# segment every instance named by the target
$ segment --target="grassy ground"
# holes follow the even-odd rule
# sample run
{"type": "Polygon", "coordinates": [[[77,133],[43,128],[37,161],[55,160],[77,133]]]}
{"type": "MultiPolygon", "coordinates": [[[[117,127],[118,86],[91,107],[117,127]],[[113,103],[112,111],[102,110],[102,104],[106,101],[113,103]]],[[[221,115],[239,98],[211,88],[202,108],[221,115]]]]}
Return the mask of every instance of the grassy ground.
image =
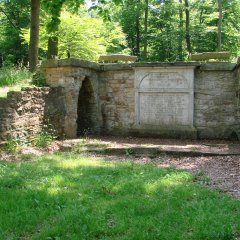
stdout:
{"type": "Polygon", "coordinates": [[[57,153],[53,155],[29,158],[25,156],[21,162],[0,162],[0,239],[69,239],[73,240],[86,239],[132,239],[141,240],[166,239],[223,240],[236,239],[240,232],[240,200],[233,199],[222,193],[208,189],[195,182],[193,177],[189,173],[172,169],[160,169],[153,165],[139,165],[130,161],[124,162],[98,160],[92,156],[84,156],[71,153],[57,153]]]}
{"type": "Polygon", "coordinates": [[[21,90],[21,87],[25,87],[30,85],[30,80],[31,82],[32,75],[27,69],[23,69],[12,67],[10,68],[0,68],[0,97],[6,97],[8,91],[17,91],[21,90]]]}

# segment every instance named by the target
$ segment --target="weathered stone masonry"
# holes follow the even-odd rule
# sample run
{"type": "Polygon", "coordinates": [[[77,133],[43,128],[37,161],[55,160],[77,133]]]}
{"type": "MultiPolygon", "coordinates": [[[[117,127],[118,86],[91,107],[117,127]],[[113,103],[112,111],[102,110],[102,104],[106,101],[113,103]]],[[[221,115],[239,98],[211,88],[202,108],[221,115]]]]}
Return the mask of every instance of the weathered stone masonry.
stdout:
{"type": "Polygon", "coordinates": [[[234,71],[222,70],[221,68],[217,70],[202,70],[200,69],[196,71],[195,82],[194,117],[195,121],[195,126],[198,131],[200,138],[224,138],[229,137],[233,134],[237,133],[239,128],[240,123],[238,117],[237,119],[238,99],[236,93],[238,86],[237,80],[234,75],[234,71]]]}
{"type": "Polygon", "coordinates": [[[211,63],[203,64],[191,62],[187,63],[146,63],[124,64],[108,64],[102,65],[95,63],[74,59],[54,60],[46,61],[43,65],[43,70],[50,88],[27,88],[20,92],[9,92],[7,99],[0,99],[0,140],[6,139],[7,135],[12,134],[16,136],[33,135],[41,131],[41,125],[44,119],[48,119],[61,136],[72,138],[85,133],[124,135],[158,136],[169,137],[223,139],[239,135],[240,125],[240,110],[239,106],[240,92],[240,69],[239,65],[228,63],[211,63]]]}
{"type": "Polygon", "coordinates": [[[88,81],[93,93],[91,109],[87,114],[90,121],[89,127],[94,133],[136,135],[155,135],[167,137],[212,138],[229,138],[239,132],[239,117],[238,96],[237,91],[239,84],[239,65],[228,63],[211,63],[203,64],[191,62],[187,63],[146,63],[124,64],[107,64],[103,65],[74,59],[51,61],[45,62],[43,66],[48,83],[53,87],[61,86],[64,90],[64,96],[66,108],[66,114],[64,122],[64,131],[68,137],[75,137],[77,133],[81,104],[85,104],[79,97],[80,90],[84,81],[88,81]]]}
{"type": "Polygon", "coordinates": [[[78,128],[78,121],[79,125],[84,122],[84,118],[87,118],[87,122],[89,122],[90,126],[86,126],[85,130],[91,133],[100,133],[102,124],[102,120],[101,113],[99,97],[99,88],[98,73],[92,68],[96,65],[92,63],[91,68],[87,68],[67,66],[63,66],[46,68],[45,73],[48,83],[52,87],[63,87],[62,96],[64,100],[65,106],[65,115],[63,119],[63,127],[65,135],[70,138],[73,138],[77,136],[77,131],[81,132],[85,129],[78,128]],[[80,113],[79,110],[83,110],[82,106],[87,105],[88,107],[84,113],[80,113]],[[85,93],[81,93],[80,91],[85,84],[85,93]],[[83,102],[79,103],[79,95],[81,94],[83,102]],[[84,95],[87,95],[91,97],[91,99],[85,99],[84,95]]]}
{"type": "Polygon", "coordinates": [[[64,108],[64,102],[62,96],[62,88],[35,88],[25,88],[20,92],[9,92],[7,98],[0,98],[0,140],[6,140],[9,136],[16,138],[27,139],[37,134],[41,131],[41,127],[44,122],[49,122],[53,123],[55,128],[57,129],[60,136],[64,134],[62,126],[64,118],[66,114],[64,108]]]}

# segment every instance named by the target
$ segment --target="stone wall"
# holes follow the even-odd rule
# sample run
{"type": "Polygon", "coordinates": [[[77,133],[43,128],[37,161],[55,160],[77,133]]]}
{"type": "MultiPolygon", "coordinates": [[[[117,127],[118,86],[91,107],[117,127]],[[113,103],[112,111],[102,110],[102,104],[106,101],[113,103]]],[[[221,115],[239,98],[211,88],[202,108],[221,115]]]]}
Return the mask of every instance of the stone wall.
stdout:
{"type": "Polygon", "coordinates": [[[236,112],[235,117],[236,115],[236,121],[237,125],[236,127],[237,131],[236,132],[239,139],[240,139],[240,62],[236,67],[234,73],[236,80],[236,96],[235,94],[236,98],[236,112]]]}
{"type": "Polygon", "coordinates": [[[237,128],[238,120],[236,115],[237,109],[237,103],[236,94],[237,82],[233,71],[213,70],[203,70],[200,68],[196,71],[195,78],[195,85],[194,116],[195,126],[198,132],[198,138],[222,138],[231,137],[231,136],[237,128]]]}
{"type": "Polygon", "coordinates": [[[142,135],[155,135],[167,137],[210,138],[228,138],[234,135],[239,129],[240,114],[239,105],[239,92],[236,91],[239,89],[239,65],[228,63],[150,63],[120,64],[99,64],[73,59],[55,61],[45,62],[43,66],[49,84],[54,87],[59,86],[64,87],[63,94],[66,107],[66,114],[63,125],[64,131],[68,137],[76,137],[77,131],[77,124],[79,104],[78,100],[82,82],[86,79],[90,80],[94,94],[95,114],[93,118],[95,120],[92,124],[95,133],[109,134],[142,135]],[[143,106],[148,111],[148,107],[153,108],[154,103],[153,115],[158,102],[162,104],[156,115],[152,116],[150,124],[139,125],[138,120],[139,104],[135,104],[139,101],[139,90],[136,83],[139,70],[143,69],[146,75],[149,79],[148,71],[156,73],[151,76],[148,82],[148,94],[154,92],[163,94],[165,90],[169,92],[168,96],[161,99],[156,102],[152,96],[152,103],[143,106]],[[194,87],[182,84],[184,80],[190,72],[184,77],[181,69],[194,69],[193,83],[194,87]],[[162,118],[161,111],[163,111],[169,122],[171,116],[174,118],[173,113],[183,115],[178,118],[179,122],[174,126],[174,119],[170,125],[162,125],[158,118],[162,118]],[[178,103],[177,99],[170,97],[180,93],[193,95],[187,102],[183,99],[181,103],[177,108],[173,110],[178,103]],[[188,120],[187,124],[181,123],[185,113],[181,114],[181,109],[191,115],[191,111],[193,121],[192,126],[188,120]],[[184,108],[184,101],[190,109],[184,108]],[[158,125],[154,123],[154,116],[156,118],[158,125]],[[180,72],[179,76],[176,75],[178,68],[180,72]],[[174,86],[170,85],[175,81],[174,86]],[[161,75],[160,72],[167,73],[161,75]],[[159,85],[155,85],[157,80],[159,85]],[[151,87],[152,84],[157,86],[151,87]]]}
{"type": "MultiPolygon", "coordinates": [[[[194,122],[193,124],[196,131],[196,137],[201,138],[230,138],[238,128],[240,121],[240,114],[237,116],[238,108],[237,102],[239,101],[236,97],[237,79],[233,70],[232,72],[233,65],[228,65],[228,66],[220,64],[213,66],[210,63],[210,66],[197,66],[195,70],[194,85],[194,112],[193,116],[194,122]]],[[[113,71],[109,70],[100,74],[99,82],[100,82],[100,97],[102,109],[104,128],[104,132],[114,134],[124,133],[144,135],[152,135],[157,134],[171,136],[178,136],[178,132],[177,129],[171,130],[167,129],[167,134],[159,127],[154,126],[150,129],[136,128],[135,122],[136,118],[134,92],[134,70],[117,70],[113,71]]],[[[185,129],[184,134],[188,137],[195,136],[186,131],[185,129]]],[[[238,69],[238,75],[240,80],[240,72],[238,69]]]]}
{"type": "Polygon", "coordinates": [[[55,67],[54,62],[56,61],[49,61],[53,63],[53,67],[45,68],[45,76],[48,82],[51,87],[59,87],[59,86],[63,88],[62,96],[64,100],[65,106],[65,114],[62,127],[63,127],[65,135],[69,138],[73,138],[77,136],[78,124],[79,120],[78,118],[79,96],[80,90],[82,86],[83,81],[90,81],[89,85],[92,90],[93,95],[91,100],[92,104],[91,106],[93,110],[90,112],[92,113],[91,118],[92,122],[91,131],[93,133],[99,133],[102,125],[102,121],[100,112],[99,97],[99,87],[98,74],[97,69],[94,69],[94,63],[87,66],[90,68],[76,67],[70,65],[72,64],[64,64],[57,67],[55,67]]]}
{"type": "Polygon", "coordinates": [[[240,125],[240,66],[233,64],[213,63],[209,64],[189,63],[154,63],[144,64],[140,63],[132,64],[107,64],[103,65],[72,59],[66,60],[53,60],[42,66],[50,88],[26,88],[19,92],[9,92],[7,98],[0,99],[0,139],[5,139],[8,134],[21,137],[35,134],[40,131],[42,122],[47,119],[53,124],[59,135],[71,138],[77,137],[77,133],[81,134],[85,133],[123,135],[136,135],[193,138],[228,138],[239,135],[240,125]],[[194,77],[190,82],[186,81],[190,75],[194,77]],[[140,110],[145,112],[143,117],[138,114],[140,110]],[[141,99],[142,92],[144,97],[141,99]]]}
{"type": "Polygon", "coordinates": [[[9,92],[6,98],[0,98],[0,140],[6,140],[8,136],[24,139],[30,138],[35,135],[41,131],[41,127],[44,121],[51,123],[54,126],[58,133],[58,135],[63,135],[64,133],[62,126],[63,124],[65,104],[62,97],[62,88],[39,88],[35,87],[33,88],[25,88],[18,92],[9,92]]]}
{"type": "Polygon", "coordinates": [[[134,79],[134,75],[132,70],[125,70],[124,72],[114,70],[116,71],[109,71],[100,73],[99,82],[100,86],[99,90],[101,110],[102,118],[103,122],[102,129],[102,133],[109,134],[107,133],[116,134],[122,134],[127,133],[134,127],[135,121],[135,104],[134,79]]]}

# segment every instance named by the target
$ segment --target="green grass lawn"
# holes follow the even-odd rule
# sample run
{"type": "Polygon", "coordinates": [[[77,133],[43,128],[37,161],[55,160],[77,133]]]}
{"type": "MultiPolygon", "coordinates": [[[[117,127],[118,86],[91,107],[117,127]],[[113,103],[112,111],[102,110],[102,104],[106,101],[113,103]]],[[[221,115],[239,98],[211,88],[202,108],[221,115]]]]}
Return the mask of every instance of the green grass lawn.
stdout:
{"type": "Polygon", "coordinates": [[[97,239],[105,240],[109,239],[162,240],[186,239],[203,240],[219,240],[236,239],[240,232],[240,201],[196,183],[189,173],[173,169],[161,169],[153,165],[139,165],[130,161],[124,162],[97,160],[93,157],[78,155],[71,153],[57,153],[57,154],[24,160],[19,162],[8,162],[0,161],[0,240],[21,239],[61,239],[82,240],[97,239]]]}

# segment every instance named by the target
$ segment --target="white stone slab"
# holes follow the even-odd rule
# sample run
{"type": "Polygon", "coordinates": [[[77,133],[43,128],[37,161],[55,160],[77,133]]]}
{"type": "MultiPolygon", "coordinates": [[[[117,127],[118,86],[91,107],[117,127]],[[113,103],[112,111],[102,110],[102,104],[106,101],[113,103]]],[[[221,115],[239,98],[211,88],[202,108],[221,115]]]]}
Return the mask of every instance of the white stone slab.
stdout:
{"type": "Polygon", "coordinates": [[[157,89],[161,87],[162,88],[188,88],[189,86],[189,82],[184,76],[179,73],[175,72],[149,72],[140,82],[139,89],[145,89],[143,90],[150,89],[157,89]]]}
{"type": "Polygon", "coordinates": [[[191,67],[144,67],[135,69],[135,101],[136,123],[137,127],[142,128],[146,128],[146,126],[152,127],[156,126],[173,128],[186,127],[193,128],[193,99],[194,67],[190,66],[191,67]]]}
{"type": "Polygon", "coordinates": [[[168,126],[180,125],[183,126],[188,125],[188,98],[187,94],[183,94],[179,93],[178,94],[172,93],[140,93],[139,100],[140,98],[140,107],[139,118],[141,124],[144,124],[168,126]]]}

